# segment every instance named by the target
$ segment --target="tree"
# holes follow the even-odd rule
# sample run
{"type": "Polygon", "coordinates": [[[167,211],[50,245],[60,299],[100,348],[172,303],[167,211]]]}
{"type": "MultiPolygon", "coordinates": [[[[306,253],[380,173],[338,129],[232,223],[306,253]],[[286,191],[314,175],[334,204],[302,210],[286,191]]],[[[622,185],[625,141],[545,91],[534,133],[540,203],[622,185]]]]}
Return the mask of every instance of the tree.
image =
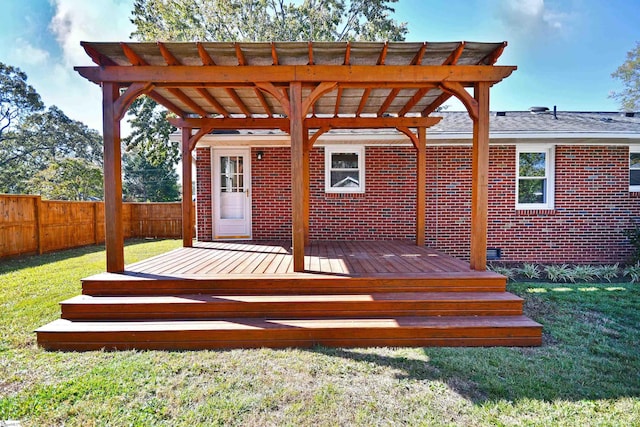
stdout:
{"type": "Polygon", "coordinates": [[[98,167],[102,166],[102,138],[98,132],[89,128],[81,122],[70,119],[58,108],[53,106],[45,111],[36,112],[21,118],[18,125],[13,125],[7,136],[0,144],[0,192],[13,193],[27,193],[32,191],[29,180],[40,171],[47,169],[50,165],[60,162],[68,158],[82,159],[98,167]]]}
{"type": "Polygon", "coordinates": [[[623,110],[632,111],[640,111],[640,42],[636,42],[636,46],[627,53],[627,59],[612,75],[612,77],[621,80],[624,86],[623,92],[615,92],[610,95],[618,100],[623,110]]]}
{"type": "Polygon", "coordinates": [[[100,200],[103,196],[103,176],[101,168],[84,159],[74,158],[65,158],[55,163],[51,163],[47,168],[36,173],[28,182],[32,192],[37,193],[47,199],[62,200],[100,200]]]}
{"type": "Polygon", "coordinates": [[[0,144],[6,139],[14,138],[14,135],[10,133],[19,121],[30,114],[42,110],[44,106],[39,96],[34,88],[27,84],[27,75],[18,68],[7,65],[0,62],[0,144]]]}
{"type": "Polygon", "coordinates": [[[398,23],[389,16],[395,11],[390,5],[398,0],[352,0],[346,3],[342,0],[306,0],[298,4],[281,0],[153,0],[135,0],[132,21],[136,28],[132,35],[139,40],[152,41],[162,40],[183,41],[290,41],[403,40],[407,32],[406,23],[398,23]]]}
{"type": "Polygon", "coordinates": [[[126,199],[130,201],[140,201],[165,202],[180,200],[180,192],[177,183],[178,177],[173,164],[168,157],[162,162],[154,164],[137,150],[134,149],[127,153],[123,157],[124,178],[123,187],[123,192],[126,199]]]}
{"type": "MultiPolygon", "coordinates": [[[[293,41],[404,40],[407,30],[406,23],[398,23],[389,16],[395,11],[390,5],[398,0],[352,0],[346,3],[342,0],[305,0],[301,3],[276,0],[135,0],[131,21],[137,27],[132,36],[141,41],[171,40],[176,41],[293,41]]],[[[147,96],[135,102],[129,112],[133,135],[123,141],[130,148],[139,148],[152,164],[166,157],[177,163],[179,153],[177,144],[169,141],[170,128],[165,121],[167,112],[160,113],[157,104],[147,96]]]]}
{"type": "Polygon", "coordinates": [[[176,130],[167,120],[169,112],[162,107],[150,98],[146,97],[140,97],[133,102],[128,111],[131,118],[129,122],[132,128],[130,135],[122,140],[127,150],[137,150],[138,154],[144,154],[152,165],[161,165],[165,163],[177,164],[180,154],[179,143],[171,141],[169,138],[170,134],[176,130]]]}

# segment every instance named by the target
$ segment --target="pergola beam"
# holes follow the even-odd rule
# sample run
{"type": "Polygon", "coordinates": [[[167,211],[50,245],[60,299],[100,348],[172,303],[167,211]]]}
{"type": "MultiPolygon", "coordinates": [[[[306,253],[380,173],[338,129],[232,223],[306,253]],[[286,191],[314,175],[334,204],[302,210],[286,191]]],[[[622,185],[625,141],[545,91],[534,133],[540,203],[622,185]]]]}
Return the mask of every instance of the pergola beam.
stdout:
{"type": "Polygon", "coordinates": [[[129,84],[133,82],[150,81],[159,86],[163,84],[177,84],[181,86],[192,84],[202,85],[206,82],[221,84],[252,84],[256,81],[287,84],[293,82],[321,83],[327,81],[341,83],[357,83],[361,84],[374,83],[377,88],[381,82],[423,84],[450,81],[469,84],[480,82],[496,83],[509,76],[516,68],[515,66],[451,65],[429,66],[397,66],[393,65],[377,66],[358,65],[344,66],[322,65],[280,65],[276,67],[248,66],[216,66],[204,67],[182,66],[134,66],[74,67],[78,73],[89,80],[96,82],[115,82],[129,84]]]}
{"type": "MultiPolygon", "coordinates": [[[[373,129],[406,127],[410,128],[423,127],[430,127],[440,122],[443,117],[333,117],[329,118],[313,117],[303,119],[305,127],[312,129],[328,128],[333,129],[373,129]]],[[[286,118],[168,118],[169,122],[177,128],[185,127],[197,128],[208,127],[215,129],[288,129],[290,120],[286,118]]]]}

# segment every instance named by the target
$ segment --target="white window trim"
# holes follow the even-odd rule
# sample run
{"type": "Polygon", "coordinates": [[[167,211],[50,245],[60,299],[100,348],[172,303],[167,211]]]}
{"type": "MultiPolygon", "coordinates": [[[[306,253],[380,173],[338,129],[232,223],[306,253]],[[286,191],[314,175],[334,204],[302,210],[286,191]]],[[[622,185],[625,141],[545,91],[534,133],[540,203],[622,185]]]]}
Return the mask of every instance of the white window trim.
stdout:
{"type": "Polygon", "coordinates": [[[325,193],[365,193],[365,145],[328,145],[324,147],[325,157],[325,193]],[[358,153],[358,168],[360,172],[360,187],[353,187],[335,188],[331,186],[331,155],[334,153],[352,153],[358,153]]]}
{"type": "MultiPolygon", "coordinates": [[[[630,175],[631,167],[630,160],[631,162],[630,155],[632,153],[640,153],[640,146],[629,146],[629,175],[629,183],[630,181],[630,175]]],[[[640,185],[629,185],[629,192],[640,192],[640,185]]],[[[634,170],[638,170],[636,169],[634,168],[634,170]]]]}
{"type": "Polygon", "coordinates": [[[552,144],[534,144],[530,145],[520,145],[516,146],[516,155],[515,160],[516,164],[515,183],[515,198],[517,210],[550,210],[554,209],[555,195],[555,146],[552,144]],[[545,161],[546,180],[547,186],[546,185],[547,203],[518,203],[520,173],[519,172],[519,159],[520,153],[539,153],[546,152],[545,161]]]}

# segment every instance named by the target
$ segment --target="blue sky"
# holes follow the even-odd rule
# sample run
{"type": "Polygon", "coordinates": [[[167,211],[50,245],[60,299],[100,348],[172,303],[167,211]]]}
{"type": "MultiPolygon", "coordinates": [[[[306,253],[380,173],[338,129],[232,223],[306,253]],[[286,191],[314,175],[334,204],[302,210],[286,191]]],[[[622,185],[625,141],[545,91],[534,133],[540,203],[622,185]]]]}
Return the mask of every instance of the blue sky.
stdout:
{"type": "MultiPolygon", "coordinates": [[[[557,105],[559,110],[588,111],[617,111],[617,103],[608,97],[611,90],[620,90],[620,84],[609,76],[625,60],[626,54],[640,39],[640,0],[401,0],[396,5],[395,19],[408,23],[410,41],[508,41],[509,45],[497,64],[518,65],[518,71],[491,90],[491,110],[525,110],[534,105],[553,107],[557,105]]],[[[97,86],[85,81],[72,70],[74,65],[92,64],[78,43],[82,40],[95,41],[126,41],[133,28],[129,21],[133,0],[2,0],[3,12],[0,16],[0,62],[17,66],[28,74],[30,82],[42,96],[47,105],[57,105],[71,117],[84,122],[93,128],[101,129],[101,95],[97,86]]],[[[451,109],[462,109],[457,105],[452,105],[451,109]]]]}

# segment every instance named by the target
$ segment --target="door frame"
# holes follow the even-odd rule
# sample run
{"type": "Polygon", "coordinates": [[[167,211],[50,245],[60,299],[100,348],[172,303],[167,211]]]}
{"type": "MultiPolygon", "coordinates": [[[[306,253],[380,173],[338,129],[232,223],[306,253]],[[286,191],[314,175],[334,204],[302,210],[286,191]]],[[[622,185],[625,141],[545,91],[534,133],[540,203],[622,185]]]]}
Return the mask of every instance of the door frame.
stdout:
{"type": "Polygon", "coordinates": [[[252,240],[252,200],[253,196],[252,192],[251,155],[251,147],[244,147],[211,147],[211,174],[212,180],[211,184],[212,194],[211,200],[212,206],[212,234],[213,240],[252,240]],[[244,235],[218,235],[217,230],[218,223],[220,220],[220,203],[219,158],[226,155],[240,155],[244,156],[243,166],[245,195],[246,195],[245,218],[248,233],[244,235]]]}

